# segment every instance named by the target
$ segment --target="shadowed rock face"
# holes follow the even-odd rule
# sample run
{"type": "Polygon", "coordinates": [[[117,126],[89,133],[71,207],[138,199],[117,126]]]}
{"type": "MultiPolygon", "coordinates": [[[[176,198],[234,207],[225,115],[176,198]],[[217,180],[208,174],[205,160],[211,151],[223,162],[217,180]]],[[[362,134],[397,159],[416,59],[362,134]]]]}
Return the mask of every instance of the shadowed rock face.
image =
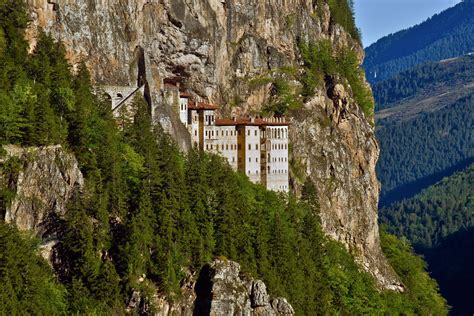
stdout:
{"type": "MultiPolygon", "coordinates": [[[[165,102],[161,91],[163,79],[179,77],[183,86],[193,93],[219,105],[221,114],[238,115],[259,112],[272,92],[269,86],[251,88],[248,80],[284,66],[298,67],[301,63],[297,46],[298,39],[310,40],[329,39],[335,48],[349,48],[355,50],[362,61],[363,50],[340,26],[331,24],[331,14],[327,5],[317,9],[311,0],[264,1],[242,0],[117,0],[104,1],[72,0],[57,1],[57,7],[42,0],[28,0],[32,22],[27,35],[34,46],[36,26],[40,26],[65,43],[69,58],[73,63],[82,58],[86,60],[96,82],[111,85],[136,85],[139,77],[146,78],[155,121],[161,123],[177,140],[184,149],[189,148],[189,135],[179,120],[177,111],[165,102]]],[[[315,182],[319,194],[323,227],[327,234],[345,244],[355,255],[363,267],[375,276],[379,284],[385,288],[399,289],[398,279],[381,252],[378,233],[377,210],[379,187],[374,171],[379,152],[372,127],[347,90],[337,78],[326,78],[325,83],[303,109],[292,113],[290,133],[292,170],[291,181],[296,194],[301,190],[301,181],[308,176],[315,182]]]]}
{"type": "Polygon", "coordinates": [[[76,158],[71,154],[66,153],[61,146],[55,146],[22,148],[14,146],[3,146],[7,153],[0,161],[0,167],[11,158],[17,160],[18,170],[13,174],[4,174],[0,172],[2,179],[9,177],[14,190],[15,194],[10,206],[6,210],[4,217],[5,222],[14,224],[21,230],[29,230],[42,239],[43,253],[46,259],[50,259],[52,247],[56,244],[58,231],[61,227],[60,223],[67,210],[67,205],[74,191],[81,188],[84,184],[83,176],[79,169],[76,158]]]}
{"type": "MultiPolygon", "coordinates": [[[[240,265],[234,261],[216,259],[211,264],[204,266],[197,277],[191,276],[189,282],[185,283],[182,289],[182,298],[172,304],[168,303],[165,298],[157,298],[154,305],[159,309],[157,314],[165,316],[172,315],[194,316],[209,315],[213,316],[230,315],[248,316],[252,315],[259,316],[291,316],[295,314],[293,307],[289,304],[285,298],[272,298],[267,294],[266,285],[260,280],[256,280],[245,277],[240,274],[240,265]]],[[[137,311],[146,312],[146,310],[140,310],[140,296],[137,291],[132,297],[133,304],[137,311]]]]}

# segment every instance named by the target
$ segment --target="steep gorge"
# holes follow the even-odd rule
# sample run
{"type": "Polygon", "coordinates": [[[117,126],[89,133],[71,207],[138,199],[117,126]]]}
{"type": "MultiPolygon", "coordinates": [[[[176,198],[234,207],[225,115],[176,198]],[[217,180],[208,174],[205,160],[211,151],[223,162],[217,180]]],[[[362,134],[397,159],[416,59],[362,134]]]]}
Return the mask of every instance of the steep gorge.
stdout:
{"type": "MultiPolygon", "coordinates": [[[[297,42],[301,39],[307,41],[330,40],[334,49],[342,48],[355,50],[361,62],[363,55],[361,46],[340,26],[335,23],[327,4],[316,5],[310,0],[262,1],[256,4],[250,0],[152,0],[128,1],[124,0],[96,1],[79,0],[53,1],[28,0],[32,22],[27,36],[33,46],[38,26],[65,43],[70,61],[76,63],[81,59],[85,60],[97,84],[118,85],[134,85],[144,77],[148,83],[146,90],[152,105],[153,118],[174,136],[185,150],[189,147],[185,130],[173,109],[162,101],[163,79],[178,78],[189,91],[220,106],[219,111],[227,115],[241,115],[259,113],[272,94],[271,83],[255,88],[248,83],[251,79],[277,71],[283,67],[299,68],[301,64],[297,42]]],[[[308,177],[316,184],[320,202],[323,228],[329,236],[344,243],[356,256],[363,267],[375,276],[381,288],[400,289],[399,280],[381,252],[378,232],[377,211],[379,188],[375,173],[375,166],[379,152],[370,118],[366,116],[353,99],[349,90],[342,79],[331,77],[317,91],[315,96],[306,102],[302,108],[290,113],[292,125],[290,134],[292,170],[292,183],[295,193],[300,190],[302,182],[308,177]]]]}

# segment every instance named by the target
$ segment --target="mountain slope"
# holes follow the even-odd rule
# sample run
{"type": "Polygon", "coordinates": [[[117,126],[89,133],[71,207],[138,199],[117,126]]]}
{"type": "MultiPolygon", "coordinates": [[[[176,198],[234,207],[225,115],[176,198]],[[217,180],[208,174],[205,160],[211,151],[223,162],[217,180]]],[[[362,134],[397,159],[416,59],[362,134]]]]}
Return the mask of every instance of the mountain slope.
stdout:
{"type": "Polygon", "coordinates": [[[381,222],[388,224],[389,231],[399,236],[403,236],[410,240],[419,249],[435,247],[441,242],[443,238],[460,230],[466,229],[474,225],[474,164],[466,169],[446,178],[434,185],[427,188],[415,197],[397,202],[388,207],[380,209],[381,222]]]}
{"type": "MultiPolygon", "coordinates": [[[[445,300],[439,295],[436,283],[427,274],[421,259],[413,254],[410,248],[393,237],[383,243],[407,291],[383,290],[370,273],[361,270],[355,257],[340,243],[330,239],[322,232],[317,187],[309,178],[304,184],[300,200],[293,195],[278,194],[251,182],[246,175],[234,172],[224,157],[194,150],[184,155],[159,124],[153,127],[148,105],[142,96],[136,96],[129,108],[133,117],[123,117],[119,126],[112,114],[111,105],[101,93],[94,94],[87,67],[82,63],[77,73],[71,74],[62,44],[41,33],[37,46],[31,55],[10,52],[0,56],[0,79],[7,73],[12,80],[0,81],[1,108],[0,125],[6,128],[0,136],[0,143],[16,143],[0,147],[0,315],[33,314],[113,315],[118,314],[207,315],[308,315],[419,314],[429,310],[438,315],[447,315],[445,300]],[[266,289],[266,283],[270,293],[287,296],[292,305],[284,298],[271,298],[266,289]],[[28,234],[35,234],[39,241],[30,241],[28,234]],[[49,260],[49,266],[39,257],[40,253],[49,260]],[[5,108],[16,110],[6,114],[5,108]]],[[[26,47],[23,36],[8,36],[8,47],[26,47]]],[[[0,27],[4,32],[3,26],[15,19],[0,19],[0,27]]],[[[21,15],[21,6],[15,6],[13,11],[21,15]]]]}
{"type": "Polygon", "coordinates": [[[376,114],[377,126],[376,133],[381,149],[381,154],[377,167],[378,176],[382,184],[380,205],[386,205],[399,199],[412,196],[422,189],[467,166],[474,158],[474,141],[472,127],[474,123],[474,115],[472,111],[474,104],[474,81],[471,74],[474,69],[474,56],[465,56],[447,61],[425,64],[403,72],[393,78],[375,84],[373,88],[377,110],[376,114]]]}
{"type": "Polygon", "coordinates": [[[431,276],[437,280],[442,294],[448,300],[448,304],[453,307],[450,310],[450,315],[457,316],[472,315],[474,312],[474,303],[472,299],[474,295],[474,288],[472,285],[474,282],[474,275],[472,267],[474,266],[474,255],[472,251],[474,247],[474,228],[471,227],[465,230],[461,230],[449,236],[441,241],[440,245],[424,252],[424,256],[428,263],[431,276]]]}
{"type": "Polygon", "coordinates": [[[446,178],[434,185],[427,188],[413,198],[400,201],[380,210],[381,222],[386,224],[388,231],[397,235],[406,238],[415,245],[417,252],[423,254],[428,263],[429,272],[438,282],[442,293],[452,307],[450,314],[455,315],[471,315],[474,311],[474,304],[471,299],[474,292],[473,282],[474,276],[472,269],[474,258],[472,251],[474,243],[474,164],[466,169],[446,178]]]}
{"type": "Polygon", "coordinates": [[[420,113],[424,108],[420,106],[420,102],[424,101],[430,107],[427,111],[433,111],[437,109],[433,101],[426,102],[427,99],[437,97],[437,103],[442,104],[447,104],[452,100],[471,93],[474,89],[474,54],[463,56],[446,60],[439,62],[431,62],[408,69],[389,79],[377,83],[372,86],[374,97],[376,101],[376,109],[377,113],[376,118],[380,120],[387,117],[392,113],[402,114],[409,110],[414,110],[420,113]],[[398,108],[391,111],[382,111],[403,104],[411,105],[406,107],[402,111],[398,108]]]}
{"type": "Polygon", "coordinates": [[[181,89],[204,101],[218,105],[217,115],[232,116],[259,115],[275,102],[287,109],[294,99],[300,101],[297,107],[286,112],[291,124],[289,135],[292,150],[289,157],[291,186],[296,193],[300,192],[308,176],[316,185],[321,207],[322,228],[332,238],[343,243],[357,255],[363,267],[372,273],[384,288],[397,288],[398,279],[381,252],[377,215],[379,186],[375,172],[378,150],[372,122],[372,108],[364,112],[354,97],[355,93],[342,74],[329,73],[319,70],[309,95],[304,100],[299,97],[301,66],[301,44],[327,42],[329,60],[334,56],[333,52],[344,52],[349,58],[339,61],[340,68],[349,69],[350,77],[359,83],[357,91],[367,90],[365,79],[359,68],[363,54],[359,41],[350,29],[353,23],[347,0],[229,1],[204,0],[198,1],[175,0],[171,1],[59,1],[54,5],[45,1],[27,0],[31,21],[27,33],[29,44],[34,45],[39,27],[54,38],[63,40],[68,59],[74,64],[79,60],[84,59],[95,83],[120,86],[136,85],[138,81],[146,80],[145,93],[151,109],[153,121],[168,131],[185,151],[191,148],[189,133],[180,121],[177,109],[165,101],[164,90],[165,82],[179,82],[181,89]],[[263,84],[251,85],[263,78],[263,84]]]}
{"type": "Polygon", "coordinates": [[[464,0],[463,2],[436,15],[418,25],[387,36],[377,41],[366,49],[366,58],[363,65],[366,71],[369,82],[373,83],[390,78],[401,71],[429,61],[435,61],[459,56],[474,51],[474,11],[474,0],[464,0]]]}

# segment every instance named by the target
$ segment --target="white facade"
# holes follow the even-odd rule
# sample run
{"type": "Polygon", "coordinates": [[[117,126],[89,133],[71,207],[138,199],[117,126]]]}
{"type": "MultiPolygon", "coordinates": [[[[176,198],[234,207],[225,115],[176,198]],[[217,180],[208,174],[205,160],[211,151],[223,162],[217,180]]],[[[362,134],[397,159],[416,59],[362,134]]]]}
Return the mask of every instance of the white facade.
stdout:
{"type": "Polygon", "coordinates": [[[179,104],[180,102],[179,114],[181,122],[187,127],[188,125],[188,97],[182,96],[180,98],[179,104]]]}
{"type": "Polygon", "coordinates": [[[199,117],[199,115],[198,110],[189,110],[188,113],[188,130],[190,134],[191,138],[191,142],[193,147],[199,148],[200,144],[199,117]]]}
{"type": "Polygon", "coordinates": [[[252,182],[257,183],[261,183],[260,150],[260,129],[258,125],[246,125],[238,130],[242,133],[241,138],[244,141],[239,141],[239,145],[241,145],[241,149],[244,154],[239,157],[243,166],[242,169],[252,182]]]}
{"type": "Polygon", "coordinates": [[[202,110],[203,120],[203,130],[204,134],[203,141],[203,146],[204,150],[212,152],[217,154],[217,145],[216,147],[217,136],[215,122],[215,117],[214,110],[202,110]]]}
{"type": "Polygon", "coordinates": [[[220,155],[225,158],[233,169],[242,172],[254,183],[260,183],[270,190],[284,192],[289,192],[288,131],[288,125],[283,118],[256,119],[252,118],[230,119],[221,119],[216,121],[215,113],[216,107],[211,104],[190,101],[188,94],[181,94],[179,100],[179,118],[188,129],[193,147],[220,155]]]}
{"type": "Polygon", "coordinates": [[[279,125],[275,126],[267,126],[265,130],[266,164],[266,186],[268,190],[288,192],[289,190],[289,174],[288,151],[288,126],[282,126],[279,125]]]}
{"type": "Polygon", "coordinates": [[[226,158],[230,166],[236,171],[238,170],[238,152],[237,131],[235,126],[216,126],[215,133],[216,131],[216,138],[214,143],[217,153],[226,158]]]}

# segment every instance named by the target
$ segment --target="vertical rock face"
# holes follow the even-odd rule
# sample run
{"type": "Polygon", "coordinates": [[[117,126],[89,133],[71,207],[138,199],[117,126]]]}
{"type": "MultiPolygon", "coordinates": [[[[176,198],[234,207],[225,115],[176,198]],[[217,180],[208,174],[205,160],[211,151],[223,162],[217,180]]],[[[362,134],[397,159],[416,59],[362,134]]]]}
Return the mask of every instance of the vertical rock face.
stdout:
{"type": "MultiPolygon", "coordinates": [[[[317,7],[312,0],[259,1],[247,0],[74,0],[55,1],[28,0],[32,23],[27,35],[33,46],[37,26],[41,27],[65,43],[70,60],[75,63],[82,58],[86,61],[97,83],[112,85],[136,85],[140,78],[145,78],[148,84],[145,90],[151,100],[154,119],[164,125],[183,147],[189,146],[183,127],[179,121],[177,111],[162,101],[162,79],[171,78],[178,79],[184,87],[196,95],[218,104],[222,114],[235,115],[259,112],[271,94],[269,87],[251,88],[249,80],[261,75],[266,75],[284,66],[297,67],[301,64],[297,43],[298,39],[309,40],[329,39],[335,48],[348,48],[356,51],[362,60],[362,48],[338,25],[333,24],[328,6],[317,7]]],[[[399,288],[397,277],[382,254],[379,243],[377,218],[378,184],[375,173],[375,164],[378,158],[378,150],[372,126],[351,97],[351,93],[335,78],[328,78],[315,97],[304,105],[303,109],[293,113],[290,140],[293,150],[291,159],[293,168],[292,181],[295,192],[299,190],[302,180],[308,176],[316,183],[320,199],[323,228],[332,237],[342,242],[355,254],[362,266],[376,277],[383,288],[399,288]]]]}
{"type": "Polygon", "coordinates": [[[74,191],[83,186],[83,177],[78,167],[77,161],[73,155],[67,153],[59,146],[21,148],[14,146],[4,146],[6,154],[0,161],[0,176],[4,179],[9,178],[9,184],[15,192],[11,205],[7,207],[4,217],[5,222],[14,224],[21,230],[30,230],[43,240],[43,253],[48,260],[51,248],[55,244],[57,231],[59,227],[58,222],[65,215],[68,202],[74,191]],[[10,159],[16,159],[18,168],[13,174],[4,174],[9,171],[4,169],[4,165],[10,159]]]}
{"type": "MultiPolygon", "coordinates": [[[[232,261],[216,259],[213,263],[203,268],[200,272],[197,280],[193,280],[185,285],[182,290],[183,293],[182,298],[171,305],[164,299],[156,299],[155,305],[158,309],[157,315],[163,316],[174,315],[203,315],[218,316],[225,315],[248,316],[291,316],[295,314],[293,307],[289,304],[285,298],[270,298],[266,290],[266,286],[262,281],[247,278],[242,276],[240,272],[240,265],[232,261]]],[[[139,296],[135,295],[134,306],[139,306],[136,302],[139,296]]]]}

